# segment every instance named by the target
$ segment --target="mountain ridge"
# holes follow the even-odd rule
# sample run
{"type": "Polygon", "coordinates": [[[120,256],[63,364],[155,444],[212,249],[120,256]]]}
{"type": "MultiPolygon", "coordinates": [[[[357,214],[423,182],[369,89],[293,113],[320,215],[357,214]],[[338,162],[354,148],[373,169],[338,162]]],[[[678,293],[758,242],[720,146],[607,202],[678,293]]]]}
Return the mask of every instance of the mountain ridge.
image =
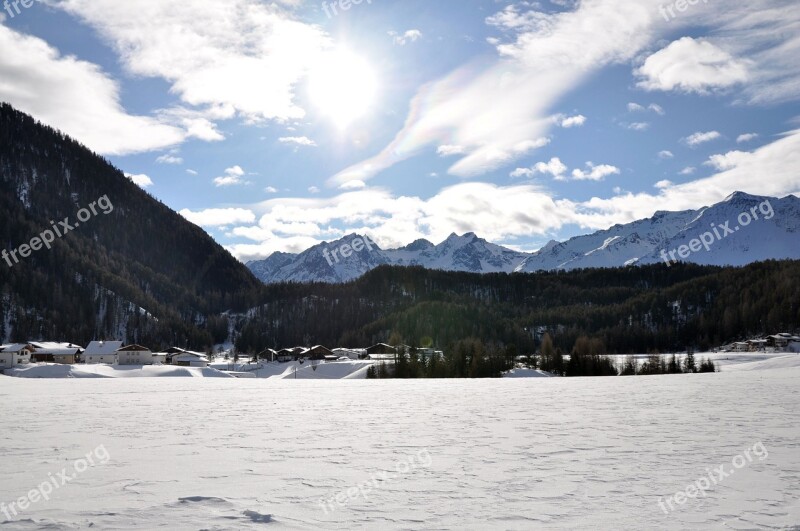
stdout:
{"type": "Polygon", "coordinates": [[[365,248],[335,261],[325,258],[324,251],[347,247],[366,236],[351,233],[335,241],[318,244],[298,254],[276,253],[264,260],[250,261],[246,265],[263,283],[294,282],[314,282],[337,283],[352,281],[379,265],[417,266],[448,271],[484,273],[532,272],[600,267],[622,267],[638,264],[683,261],[704,265],[743,265],[768,259],[800,259],[800,199],[793,195],[777,198],[734,192],[719,203],[697,209],[673,212],[659,210],[651,217],[624,224],[616,224],[607,229],[574,237],[562,242],[552,240],[538,251],[530,253],[517,251],[489,242],[472,232],[460,236],[454,233],[438,245],[422,238],[398,249],[382,249],[373,242],[371,250],[365,248]],[[692,250],[685,258],[677,252],[699,238],[705,234],[706,243],[700,251],[692,250]],[[738,217],[747,213],[759,215],[745,227],[738,227],[738,217]],[[729,238],[726,232],[713,229],[736,224],[735,237],[729,238]]]}

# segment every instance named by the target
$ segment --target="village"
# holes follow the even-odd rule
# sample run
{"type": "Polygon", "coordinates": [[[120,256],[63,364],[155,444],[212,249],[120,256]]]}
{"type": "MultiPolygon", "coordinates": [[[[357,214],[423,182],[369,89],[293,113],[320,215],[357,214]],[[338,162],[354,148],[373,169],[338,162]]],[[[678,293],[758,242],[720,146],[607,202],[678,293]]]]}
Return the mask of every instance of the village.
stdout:
{"type": "Polygon", "coordinates": [[[230,363],[232,370],[241,365],[260,362],[284,363],[297,362],[331,363],[364,360],[383,363],[393,362],[400,353],[409,353],[415,350],[418,356],[428,358],[435,355],[443,355],[442,351],[426,348],[414,349],[407,345],[392,346],[382,342],[367,348],[329,348],[322,346],[284,348],[279,350],[266,349],[255,355],[251,355],[220,350],[222,361],[209,354],[173,347],[155,353],[148,348],[137,344],[125,345],[123,341],[92,341],[85,348],[75,344],[43,341],[32,342],[0,345],[0,371],[36,364],[57,364],[64,365],[85,364],[90,365],[99,364],[131,366],[166,365],[203,368],[216,364],[224,367],[230,363]]]}
{"type": "MultiPolygon", "coordinates": [[[[268,348],[256,354],[237,353],[234,348],[228,350],[218,349],[217,356],[176,347],[157,352],[137,344],[126,344],[122,341],[92,341],[85,348],[75,344],[45,341],[31,341],[24,343],[0,345],[0,371],[40,364],[74,365],[79,364],[91,365],[102,364],[120,366],[151,366],[164,365],[199,368],[212,367],[232,373],[246,371],[255,364],[267,362],[278,364],[311,362],[312,364],[363,361],[378,363],[394,363],[398,355],[408,355],[415,352],[418,357],[428,359],[434,356],[442,357],[444,352],[430,348],[413,348],[407,345],[394,346],[383,343],[364,348],[328,348],[322,345],[307,347],[298,346],[276,350],[268,348]]],[[[800,336],[787,333],[777,334],[736,342],[714,349],[717,353],[800,352],[800,336]]],[[[519,356],[517,361],[524,361],[526,356],[519,356]]]]}

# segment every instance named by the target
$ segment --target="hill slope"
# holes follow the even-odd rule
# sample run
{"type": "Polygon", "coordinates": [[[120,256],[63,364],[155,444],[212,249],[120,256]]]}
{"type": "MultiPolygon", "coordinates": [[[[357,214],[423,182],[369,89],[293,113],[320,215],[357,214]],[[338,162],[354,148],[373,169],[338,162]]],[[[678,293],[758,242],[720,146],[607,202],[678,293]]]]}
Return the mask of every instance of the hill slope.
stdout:
{"type": "Polygon", "coordinates": [[[84,343],[92,339],[117,338],[155,346],[176,343],[201,348],[227,337],[227,322],[214,316],[228,309],[245,310],[258,295],[260,285],[253,275],[208,235],[132,183],[123,173],[78,143],[3,103],[0,107],[0,241],[8,259],[0,261],[0,340],[21,341],[39,337],[84,343]],[[66,230],[60,220],[75,228],[46,247],[22,258],[21,247],[54,227],[66,230]],[[80,210],[94,204],[96,213],[84,222],[77,221],[80,210]]]}

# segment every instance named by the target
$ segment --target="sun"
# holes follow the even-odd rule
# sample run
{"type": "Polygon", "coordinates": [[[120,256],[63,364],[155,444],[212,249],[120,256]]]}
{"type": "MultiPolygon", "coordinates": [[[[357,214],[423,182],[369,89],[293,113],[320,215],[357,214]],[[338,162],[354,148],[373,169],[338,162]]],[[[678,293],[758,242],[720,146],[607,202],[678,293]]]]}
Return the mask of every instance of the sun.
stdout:
{"type": "Polygon", "coordinates": [[[367,61],[348,50],[338,49],[326,53],[309,73],[308,90],[311,103],[320,113],[326,116],[340,129],[345,129],[370,111],[375,101],[378,86],[376,77],[373,70],[367,61]]]}

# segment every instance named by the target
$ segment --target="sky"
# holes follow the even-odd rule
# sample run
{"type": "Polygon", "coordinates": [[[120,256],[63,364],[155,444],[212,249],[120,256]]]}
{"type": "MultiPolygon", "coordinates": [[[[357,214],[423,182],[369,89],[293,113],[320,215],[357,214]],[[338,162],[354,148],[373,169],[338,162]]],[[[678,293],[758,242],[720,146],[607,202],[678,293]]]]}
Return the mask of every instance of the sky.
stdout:
{"type": "Polygon", "coordinates": [[[354,232],[371,236],[382,248],[400,247],[422,237],[438,244],[452,233],[473,232],[495,244],[533,252],[547,243],[652,216],[656,211],[693,209],[719,202],[735,191],[779,197],[800,193],[800,7],[796,0],[585,0],[505,1],[493,0],[314,0],[183,0],[9,0],[0,8],[0,99],[71,135],[112,162],[142,188],[202,228],[244,263],[279,251],[298,252],[354,232]]]}

